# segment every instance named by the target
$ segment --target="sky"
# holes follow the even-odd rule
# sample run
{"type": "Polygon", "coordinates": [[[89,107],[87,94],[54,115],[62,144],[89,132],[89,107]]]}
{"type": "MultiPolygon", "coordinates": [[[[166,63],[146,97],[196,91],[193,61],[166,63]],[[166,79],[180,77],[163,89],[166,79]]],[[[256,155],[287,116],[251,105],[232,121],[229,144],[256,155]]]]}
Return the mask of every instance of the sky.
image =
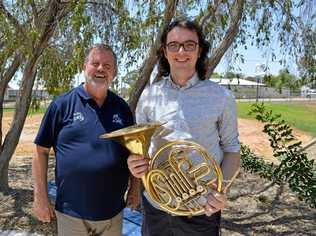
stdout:
{"type": "MultiPolygon", "coordinates": [[[[276,60],[274,61],[269,60],[268,57],[264,55],[265,50],[256,48],[255,46],[246,46],[249,48],[246,50],[242,47],[244,46],[240,46],[237,50],[237,52],[244,55],[244,64],[240,60],[236,62],[232,62],[234,68],[233,71],[235,72],[244,74],[246,76],[254,76],[258,74],[258,71],[256,71],[256,66],[262,64],[268,67],[269,74],[277,75],[281,69],[288,68],[291,74],[299,76],[298,70],[296,64],[293,60],[289,59],[288,58],[287,65],[280,65],[279,60],[283,59],[283,55],[277,50],[275,52],[276,56],[276,60]]],[[[216,68],[215,71],[223,75],[227,70],[229,61],[224,56],[219,64],[216,68]]]]}
{"type": "MultiPolygon", "coordinates": [[[[299,77],[299,72],[296,63],[294,59],[287,55],[283,55],[280,50],[279,42],[278,38],[278,32],[274,32],[270,44],[267,48],[263,49],[259,49],[251,45],[250,39],[247,40],[247,50],[245,50],[243,46],[239,46],[236,52],[244,55],[244,63],[241,63],[240,61],[232,63],[235,68],[234,72],[242,73],[247,76],[253,76],[259,74],[256,71],[256,66],[259,64],[264,64],[268,69],[267,73],[277,75],[281,69],[288,69],[290,73],[298,77],[299,77]],[[272,50],[276,57],[275,61],[271,61],[271,56],[272,50]],[[286,59],[286,65],[281,65],[278,61],[286,59]],[[263,55],[267,52],[267,56],[263,55]]],[[[300,16],[302,20],[306,23],[310,22],[315,26],[314,18],[310,17],[315,14],[316,6],[316,0],[307,0],[310,2],[304,7],[300,8],[295,6],[292,13],[296,16],[300,16]]],[[[215,70],[217,72],[221,73],[221,74],[226,72],[228,67],[228,61],[223,57],[220,63],[215,70]]],[[[255,35],[254,31],[248,33],[255,35]]],[[[247,22],[251,25],[252,23],[251,21],[247,22]]],[[[295,2],[297,3],[300,1],[298,0],[295,2]]]]}

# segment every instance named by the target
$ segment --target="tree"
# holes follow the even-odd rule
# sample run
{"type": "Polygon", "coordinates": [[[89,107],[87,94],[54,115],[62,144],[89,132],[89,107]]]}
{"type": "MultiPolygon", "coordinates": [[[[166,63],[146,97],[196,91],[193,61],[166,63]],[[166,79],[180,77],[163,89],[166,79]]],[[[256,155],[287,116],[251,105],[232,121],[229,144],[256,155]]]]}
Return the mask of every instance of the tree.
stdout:
{"type": "Polygon", "coordinates": [[[278,86],[278,87],[281,92],[282,87],[289,88],[291,92],[297,91],[299,88],[299,83],[297,83],[298,80],[294,75],[290,74],[288,70],[286,69],[280,71],[278,76],[277,76],[280,82],[278,86]]]}
{"type": "Polygon", "coordinates": [[[302,38],[305,40],[302,40],[303,48],[299,55],[297,57],[297,62],[300,72],[302,79],[302,83],[303,85],[307,84],[311,86],[316,87],[316,33],[316,0],[311,0],[309,4],[305,4],[302,10],[301,16],[299,20],[302,27],[302,38]]]}
{"type": "Polygon", "coordinates": [[[222,75],[216,72],[215,71],[212,75],[212,78],[222,78],[222,75]]]}
{"type": "Polygon", "coordinates": [[[244,75],[240,73],[236,73],[231,71],[227,71],[224,76],[224,77],[229,79],[238,78],[239,79],[240,78],[244,78],[244,75]]]}
{"type": "Polygon", "coordinates": [[[297,92],[299,89],[301,85],[301,81],[293,75],[289,73],[290,72],[286,69],[281,69],[283,70],[280,70],[278,75],[268,75],[264,76],[264,83],[269,86],[277,89],[280,93],[282,92],[282,88],[286,88],[290,89],[291,92],[297,92]]]}
{"type": "MultiPolygon", "coordinates": [[[[303,77],[303,84],[316,84],[316,27],[315,25],[313,30],[313,28],[306,28],[303,34],[305,35],[305,39],[303,42],[304,46],[304,50],[302,54],[299,58],[298,61],[298,65],[300,69],[301,76],[303,77]]],[[[315,18],[316,20],[316,15],[315,18]]]]}
{"type": "Polygon", "coordinates": [[[236,78],[238,76],[233,72],[229,71],[227,72],[226,72],[224,77],[230,79],[236,78]]]}
{"type": "Polygon", "coordinates": [[[8,189],[8,165],[19,139],[30,104],[32,88],[35,80],[43,83],[50,93],[56,95],[72,87],[73,78],[81,69],[86,48],[93,42],[100,41],[110,44],[118,55],[119,63],[124,63],[118,76],[133,80],[137,79],[131,89],[129,100],[130,107],[134,110],[140,95],[150,78],[157,62],[156,53],[159,46],[159,40],[163,27],[176,17],[188,17],[198,22],[204,30],[205,34],[211,45],[211,51],[208,63],[208,76],[210,76],[228,49],[233,50],[239,45],[246,45],[246,38],[250,37],[259,48],[270,43],[274,35],[278,35],[278,40],[285,53],[295,55],[303,46],[300,41],[298,18],[294,13],[293,9],[302,6],[304,1],[287,0],[283,1],[271,0],[267,1],[247,0],[201,0],[197,1],[187,0],[180,1],[172,0],[145,1],[141,0],[128,1],[124,0],[108,1],[79,0],[75,1],[40,0],[32,0],[26,1],[17,0],[13,1],[0,1],[0,109],[1,131],[2,125],[4,91],[10,80],[19,73],[22,75],[20,91],[20,95],[17,99],[13,123],[5,137],[0,132],[0,192],[8,189]],[[127,76],[131,71],[135,71],[132,76],[127,76]]]}
{"type": "Polygon", "coordinates": [[[8,168],[9,162],[17,144],[22,130],[31,100],[32,89],[37,72],[37,68],[40,58],[48,44],[54,33],[57,25],[68,13],[72,4],[64,3],[52,0],[47,2],[40,10],[32,0],[28,9],[19,8],[13,10],[15,6],[21,4],[20,2],[9,4],[2,1],[0,3],[1,32],[0,33],[1,54],[0,59],[1,76],[0,87],[0,119],[2,120],[3,112],[3,103],[5,90],[9,82],[19,69],[22,74],[22,79],[19,99],[16,100],[16,108],[10,129],[3,140],[2,135],[2,121],[0,126],[0,190],[4,191],[8,189],[8,168]],[[31,10],[29,13],[27,10],[31,10]]]}

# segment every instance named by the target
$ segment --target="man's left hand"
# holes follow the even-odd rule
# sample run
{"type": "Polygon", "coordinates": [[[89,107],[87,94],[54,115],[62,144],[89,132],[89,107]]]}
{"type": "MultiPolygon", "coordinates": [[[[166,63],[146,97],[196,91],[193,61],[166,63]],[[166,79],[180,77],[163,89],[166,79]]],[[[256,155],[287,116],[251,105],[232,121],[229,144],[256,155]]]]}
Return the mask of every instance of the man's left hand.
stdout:
{"type": "Polygon", "coordinates": [[[126,205],[128,207],[132,209],[130,210],[134,210],[137,209],[140,204],[141,199],[140,186],[140,182],[138,179],[138,183],[136,183],[134,182],[130,187],[127,194],[126,205]]]}
{"type": "Polygon", "coordinates": [[[220,193],[215,190],[211,190],[210,194],[208,195],[207,200],[205,207],[205,214],[208,216],[210,216],[215,213],[225,208],[227,202],[227,198],[225,193],[220,193]]]}

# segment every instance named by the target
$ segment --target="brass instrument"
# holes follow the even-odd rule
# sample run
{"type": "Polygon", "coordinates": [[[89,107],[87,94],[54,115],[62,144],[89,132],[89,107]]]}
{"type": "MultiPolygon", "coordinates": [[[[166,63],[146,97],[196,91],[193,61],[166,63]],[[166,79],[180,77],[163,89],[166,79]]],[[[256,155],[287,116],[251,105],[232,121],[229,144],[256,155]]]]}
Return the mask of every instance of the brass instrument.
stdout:
{"type": "MultiPolygon", "coordinates": [[[[206,197],[210,190],[215,186],[217,191],[221,193],[223,179],[221,170],[216,162],[207,152],[203,147],[193,141],[178,141],[168,142],[158,149],[149,161],[149,170],[142,178],[143,185],[152,201],[154,202],[167,212],[174,215],[187,216],[199,215],[204,213],[204,207],[206,203],[206,197]]],[[[131,153],[143,155],[148,158],[148,151],[151,138],[157,128],[161,127],[161,123],[156,122],[154,123],[140,124],[124,128],[101,136],[101,138],[111,138],[128,148],[131,153]]]]}

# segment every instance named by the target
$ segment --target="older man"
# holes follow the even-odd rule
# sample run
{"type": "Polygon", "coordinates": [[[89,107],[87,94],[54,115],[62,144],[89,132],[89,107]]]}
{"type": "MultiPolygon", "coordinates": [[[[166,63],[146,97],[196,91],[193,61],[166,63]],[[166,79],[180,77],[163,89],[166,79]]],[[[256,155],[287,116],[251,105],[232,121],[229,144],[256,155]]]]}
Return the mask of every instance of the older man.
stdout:
{"type": "Polygon", "coordinates": [[[84,66],[85,83],[54,100],[50,105],[44,117],[35,141],[36,147],[36,154],[33,159],[34,195],[34,212],[38,219],[44,222],[50,222],[54,215],[54,211],[48,199],[47,186],[47,166],[50,148],[53,147],[56,158],[56,165],[55,174],[57,189],[55,208],[58,227],[58,235],[121,235],[122,223],[122,210],[125,206],[124,195],[127,189],[129,173],[126,162],[129,152],[115,141],[99,139],[99,135],[110,132],[133,124],[133,116],[127,104],[118,96],[109,90],[111,83],[117,72],[116,56],[111,48],[102,44],[91,46],[86,56],[84,66]]]}

